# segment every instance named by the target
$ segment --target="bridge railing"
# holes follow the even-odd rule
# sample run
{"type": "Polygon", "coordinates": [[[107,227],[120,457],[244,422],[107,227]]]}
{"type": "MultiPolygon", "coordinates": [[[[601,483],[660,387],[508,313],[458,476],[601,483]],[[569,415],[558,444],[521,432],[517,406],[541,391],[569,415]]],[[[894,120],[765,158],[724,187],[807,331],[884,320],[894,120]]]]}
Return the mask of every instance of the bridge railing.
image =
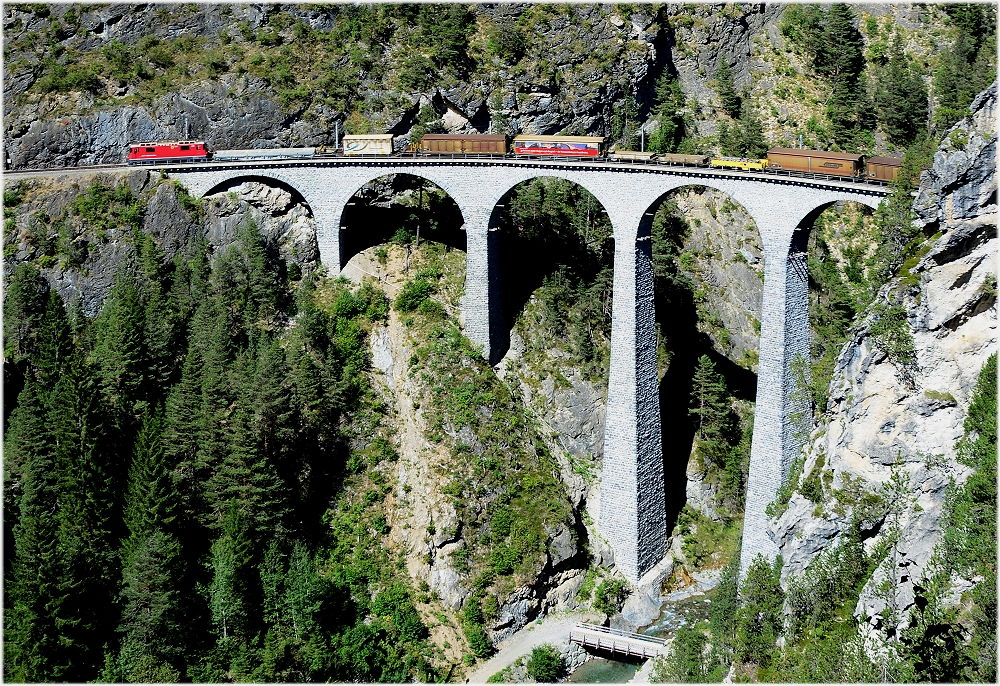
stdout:
{"type": "Polygon", "coordinates": [[[600,633],[662,645],[667,645],[667,639],[640,634],[602,626],[584,623],[578,623],[575,628],[577,629],[600,633]]]}
{"type": "Polygon", "coordinates": [[[611,652],[613,654],[622,654],[629,657],[652,658],[663,654],[667,640],[607,628],[594,625],[578,624],[575,629],[571,630],[569,637],[570,642],[587,647],[611,652]]]}

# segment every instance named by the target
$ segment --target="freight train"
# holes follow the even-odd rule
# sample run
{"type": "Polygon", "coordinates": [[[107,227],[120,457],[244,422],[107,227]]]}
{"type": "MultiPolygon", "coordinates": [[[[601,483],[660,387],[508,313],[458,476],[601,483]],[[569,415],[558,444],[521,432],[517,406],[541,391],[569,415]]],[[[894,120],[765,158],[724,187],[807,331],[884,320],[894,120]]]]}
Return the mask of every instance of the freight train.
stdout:
{"type": "Polygon", "coordinates": [[[251,161],[308,158],[345,155],[444,155],[552,158],[569,158],[644,163],[661,165],[707,167],[763,172],[844,177],[867,181],[886,182],[895,180],[902,161],[897,158],[874,156],[865,160],[858,154],[790,148],[772,148],[766,158],[743,158],[689,154],[656,154],[640,151],[608,149],[602,136],[517,135],[508,145],[505,135],[470,135],[428,134],[402,152],[394,154],[392,134],[344,135],[341,147],[320,146],[316,147],[210,151],[205,141],[174,141],[131,144],[127,158],[130,165],[219,161],[251,161]]]}

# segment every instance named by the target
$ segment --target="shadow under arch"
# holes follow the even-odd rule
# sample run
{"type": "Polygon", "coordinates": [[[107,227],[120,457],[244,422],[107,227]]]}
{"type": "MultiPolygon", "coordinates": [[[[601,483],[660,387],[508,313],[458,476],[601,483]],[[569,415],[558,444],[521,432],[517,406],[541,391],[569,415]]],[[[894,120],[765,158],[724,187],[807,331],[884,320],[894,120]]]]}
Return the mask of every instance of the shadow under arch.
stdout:
{"type": "Polygon", "coordinates": [[[606,285],[608,318],[606,335],[610,335],[610,297],[613,278],[614,237],[611,221],[603,204],[583,184],[556,174],[540,174],[519,182],[507,190],[493,208],[489,221],[489,231],[497,233],[498,249],[497,271],[499,275],[504,333],[510,332],[533,294],[548,281],[561,291],[596,285],[606,285]]]}
{"type": "MultiPolygon", "coordinates": [[[[678,264],[687,247],[689,223],[670,206],[672,201],[685,192],[710,189],[741,210],[753,221],[752,215],[731,195],[724,190],[705,184],[688,184],[667,190],[649,206],[641,219],[638,235],[651,241],[654,278],[654,311],[658,328],[671,355],[670,362],[659,384],[659,396],[664,467],[664,482],[668,535],[672,534],[677,518],[687,501],[687,468],[694,444],[696,426],[689,413],[694,374],[699,357],[707,355],[724,378],[731,394],[740,399],[754,401],[756,397],[757,375],[718,351],[707,333],[699,330],[699,312],[695,289],[678,264]]],[[[762,255],[762,242],[759,230],[754,222],[754,240],[762,255]]]]}
{"type": "Polygon", "coordinates": [[[406,173],[384,175],[368,181],[352,195],[343,209],[340,220],[342,261],[345,266],[351,258],[367,248],[390,241],[395,237],[413,240],[419,227],[420,239],[440,242],[451,248],[465,252],[467,248],[463,215],[457,203],[446,191],[429,179],[406,173]],[[401,195],[407,199],[406,203],[395,202],[401,195]]]}

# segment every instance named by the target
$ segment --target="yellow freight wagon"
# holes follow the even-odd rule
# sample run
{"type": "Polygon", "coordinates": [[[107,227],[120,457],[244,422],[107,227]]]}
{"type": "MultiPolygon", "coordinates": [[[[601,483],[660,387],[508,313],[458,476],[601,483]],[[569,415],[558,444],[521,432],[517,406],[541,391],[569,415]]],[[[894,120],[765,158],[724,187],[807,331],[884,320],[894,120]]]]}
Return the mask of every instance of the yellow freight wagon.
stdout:
{"type": "Polygon", "coordinates": [[[746,171],[755,170],[759,171],[765,169],[769,163],[767,159],[744,158],[730,157],[718,157],[711,160],[711,167],[739,169],[746,171]]]}

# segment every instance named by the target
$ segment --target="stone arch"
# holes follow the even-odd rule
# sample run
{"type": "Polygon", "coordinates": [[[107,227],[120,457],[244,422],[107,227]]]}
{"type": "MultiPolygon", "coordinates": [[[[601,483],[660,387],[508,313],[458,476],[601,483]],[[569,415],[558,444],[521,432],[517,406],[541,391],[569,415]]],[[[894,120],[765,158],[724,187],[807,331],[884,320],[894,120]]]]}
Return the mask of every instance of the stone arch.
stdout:
{"type": "Polygon", "coordinates": [[[401,172],[388,172],[375,176],[354,189],[343,205],[337,218],[337,226],[340,233],[341,255],[341,268],[345,267],[348,261],[361,250],[392,238],[387,228],[380,228],[377,221],[372,225],[372,215],[386,215],[381,219],[395,221],[399,217],[389,217],[390,211],[379,212],[385,208],[377,208],[360,201],[366,187],[388,177],[393,177],[393,184],[402,178],[419,180],[423,184],[427,184],[445,193],[449,204],[444,208],[451,216],[445,216],[446,225],[436,237],[424,233],[421,238],[439,241],[466,252],[463,211],[456,199],[444,188],[430,179],[428,175],[411,173],[418,170],[409,170],[401,172]],[[357,231],[359,225],[367,228],[357,231]]]}
{"type": "Polygon", "coordinates": [[[281,169],[261,168],[237,169],[191,175],[191,179],[185,179],[188,186],[196,197],[203,197],[214,193],[221,186],[230,184],[239,179],[254,181],[266,180],[275,181],[301,198],[313,213],[313,203],[310,198],[311,192],[299,184],[299,180],[292,175],[283,173],[281,169]]]}

